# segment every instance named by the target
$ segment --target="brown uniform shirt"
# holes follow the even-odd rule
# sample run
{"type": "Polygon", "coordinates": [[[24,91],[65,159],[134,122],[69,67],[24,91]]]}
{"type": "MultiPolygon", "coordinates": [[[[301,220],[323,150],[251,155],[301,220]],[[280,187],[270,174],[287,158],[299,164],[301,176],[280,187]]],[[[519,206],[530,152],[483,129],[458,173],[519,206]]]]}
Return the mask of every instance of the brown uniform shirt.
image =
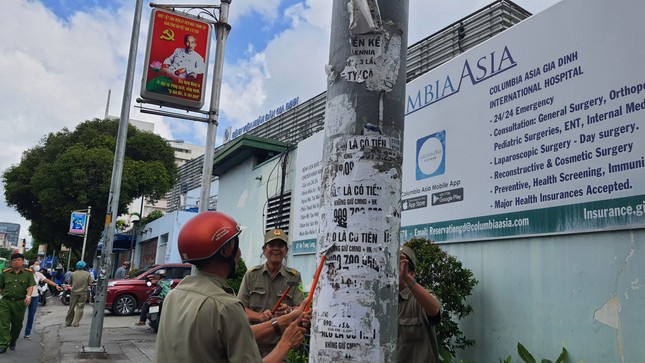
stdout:
{"type": "Polygon", "coordinates": [[[199,271],[194,275],[185,277],[168,295],[164,301],[156,345],[155,363],[197,362],[226,363],[260,363],[262,360],[245,312],[241,302],[235,297],[234,292],[221,276],[199,271]]]}
{"type": "Polygon", "coordinates": [[[435,363],[439,363],[438,352],[438,345],[434,325],[438,324],[440,319],[441,313],[434,317],[429,317],[423,308],[412,295],[411,291],[407,288],[399,293],[398,320],[397,363],[409,363],[414,362],[435,363]]]}
{"type": "MultiPolygon", "coordinates": [[[[299,306],[305,299],[304,294],[301,289],[302,281],[300,273],[295,269],[283,265],[272,280],[266,264],[266,263],[249,269],[244,276],[237,296],[242,302],[244,306],[256,312],[262,312],[266,310],[272,310],[275,306],[288,286],[288,281],[297,286],[292,287],[282,302],[289,306],[299,306]]],[[[276,336],[269,342],[259,344],[260,351],[262,356],[266,356],[275,346],[280,338],[276,336]]]]}
{"type": "Polygon", "coordinates": [[[71,293],[76,295],[80,295],[87,294],[88,288],[92,283],[92,277],[90,273],[86,271],[82,270],[77,270],[72,273],[70,277],[71,293]]]}

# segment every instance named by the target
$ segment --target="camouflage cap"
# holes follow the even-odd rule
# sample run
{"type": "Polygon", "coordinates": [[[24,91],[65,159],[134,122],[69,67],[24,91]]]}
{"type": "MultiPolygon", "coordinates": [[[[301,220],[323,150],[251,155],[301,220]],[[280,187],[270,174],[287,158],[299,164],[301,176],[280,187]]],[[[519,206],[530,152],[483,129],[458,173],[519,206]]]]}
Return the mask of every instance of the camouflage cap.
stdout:
{"type": "Polygon", "coordinates": [[[263,246],[270,242],[274,240],[278,240],[283,241],[288,247],[288,238],[287,236],[282,229],[270,229],[265,233],[263,246]]]}

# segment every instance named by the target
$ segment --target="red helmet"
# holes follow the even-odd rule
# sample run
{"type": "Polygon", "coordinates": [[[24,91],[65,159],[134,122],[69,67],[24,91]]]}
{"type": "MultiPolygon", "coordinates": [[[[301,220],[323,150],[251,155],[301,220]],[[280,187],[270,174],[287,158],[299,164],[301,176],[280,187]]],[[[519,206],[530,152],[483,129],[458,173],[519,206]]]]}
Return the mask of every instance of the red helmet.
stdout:
{"type": "Polygon", "coordinates": [[[214,255],[223,246],[229,241],[241,233],[241,229],[237,222],[229,216],[220,212],[209,211],[203,212],[192,218],[182,227],[178,237],[178,248],[182,262],[188,262],[206,259],[214,255]]]}

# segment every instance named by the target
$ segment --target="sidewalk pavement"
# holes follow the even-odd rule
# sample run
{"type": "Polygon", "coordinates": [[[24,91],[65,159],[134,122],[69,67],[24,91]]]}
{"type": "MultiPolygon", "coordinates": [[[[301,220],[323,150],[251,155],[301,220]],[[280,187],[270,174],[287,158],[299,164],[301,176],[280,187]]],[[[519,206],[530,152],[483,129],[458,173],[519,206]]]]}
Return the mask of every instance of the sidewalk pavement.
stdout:
{"type": "Polygon", "coordinates": [[[37,354],[32,361],[38,361],[50,363],[57,363],[94,362],[99,363],[116,362],[120,363],[135,362],[139,363],[152,362],[155,350],[156,334],[147,326],[135,326],[139,315],[125,316],[116,316],[106,310],[104,317],[102,333],[100,342],[106,353],[99,359],[97,354],[80,353],[89,343],[89,336],[93,313],[93,305],[85,304],[84,314],[79,327],[66,327],[65,322],[68,306],[63,305],[58,298],[50,298],[46,306],[39,307],[31,342],[21,338],[17,345],[15,354],[5,354],[0,360],[9,356],[25,358],[25,355],[37,354]],[[22,350],[32,350],[27,354],[21,354],[22,350]]]}

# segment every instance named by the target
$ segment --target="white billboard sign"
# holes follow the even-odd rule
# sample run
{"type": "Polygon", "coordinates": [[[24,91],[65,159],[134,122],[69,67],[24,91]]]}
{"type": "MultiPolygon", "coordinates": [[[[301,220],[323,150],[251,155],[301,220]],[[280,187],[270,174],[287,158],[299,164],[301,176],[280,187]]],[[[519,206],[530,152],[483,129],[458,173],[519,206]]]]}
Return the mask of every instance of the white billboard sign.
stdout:
{"type": "Polygon", "coordinates": [[[417,236],[441,242],[475,240],[526,235],[564,233],[645,226],[645,52],[645,48],[634,37],[645,32],[645,2],[638,0],[594,1],[568,0],[546,10],[409,83],[407,88],[402,199],[402,240],[417,236]]]}
{"type": "Polygon", "coordinates": [[[322,175],[322,164],[324,135],[322,131],[298,143],[298,150],[296,160],[296,172],[295,176],[296,184],[292,195],[293,205],[292,209],[293,215],[292,232],[291,236],[292,242],[291,248],[292,254],[315,254],[318,231],[322,175]]]}

